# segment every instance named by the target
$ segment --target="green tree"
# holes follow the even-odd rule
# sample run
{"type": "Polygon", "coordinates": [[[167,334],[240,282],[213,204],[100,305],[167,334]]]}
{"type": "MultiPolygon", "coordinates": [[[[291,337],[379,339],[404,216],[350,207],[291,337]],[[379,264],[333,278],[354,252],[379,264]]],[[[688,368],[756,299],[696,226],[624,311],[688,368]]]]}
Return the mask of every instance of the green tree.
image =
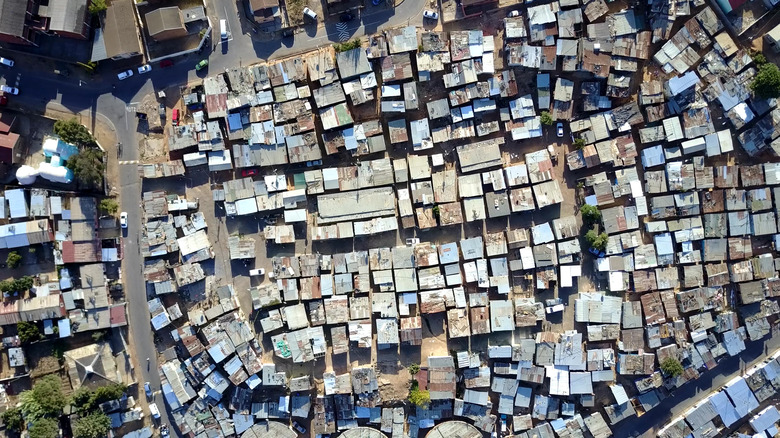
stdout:
{"type": "Polygon", "coordinates": [[[750,54],[753,59],[753,62],[757,65],[755,66],[759,67],[767,63],[768,61],[763,53],[759,51],[750,51],[750,54]]]}
{"type": "Polygon", "coordinates": [[[103,412],[94,412],[94,413],[81,417],[75,424],[73,428],[73,434],[74,438],[101,438],[106,436],[111,427],[111,420],[103,412]]]}
{"type": "Polygon", "coordinates": [[[587,223],[595,223],[601,220],[601,213],[598,207],[587,204],[583,204],[580,208],[580,212],[584,221],[587,223]]]}
{"type": "Polygon", "coordinates": [[[106,213],[110,215],[115,215],[119,208],[119,205],[115,198],[105,198],[100,201],[100,209],[106,213]]]}
{"type": "Polygon", "coordinates": [[[78,146],[93,147],[96,145],[95,139],[86,127],[80,124],[76,118],[68,120],[60,120],[56,121],[53,128],[56,135],[60,137],[64,141],[78,146]]]}
{"type": "Polygon", "coordinates": [[[420,369],[420,365],[416,363],[412,363],[408,368],[408,370],[411,375],[415,375],[419,373],[420,369]]]}
{"type": "Polygon", "coordinates": [[[577,149],[582,149],[585,145],[585,140],[582,138],[576,138],[574,141],[574,147],[577,149]]]}
{"type": "Polygon", "coordinates": [[[608,235],[603,232],[600,235],[596,230],[591,229],[586,233],[585,238],[590,246],[601,251],[605,250],[608,239],[608,235]]]}
{"type": "Polygon", "coordinates": [[[547,111],[542,111],[540,115],[540,120],[542,124],[547,125],[552,125],[553,123],[553,119],[549,112],[547,111]]]}
{"type": "Polygon", "coordinates": [[[24,422],[21,410],[19,408],[13,407],[0,414],[2,421],[8,430],[17,432],[18,433],[22,431],[23,426],[24,422]]]}
{"type": "Polygon", "coordinates": [[[56,420],[48,418],[40,418],[33,422],[33,424],[28,430],[30,438],[56,438],[59,433],[59,426],[56,420]]]}
{"type": "Polygon", "coordinates": [[[7,257],[6,263],[7,267],[13,269],[18,267],[22,260],[22,256],[16,251],[10,251],[7,257]]]}
{"type": "Polygon", "coordinates": [[[57,376],[49,375],[35,381],[31,390],[22,392],[20,396],[22,413],[28,421],[35,421],[45,417],[58,417],[62,412],[63,407],[67,404],[67,400],[62,391],[62,382],[57,376]]]}
{"type": "Polygon", "coordinates": [[[104,172],[103,155],[102,151],[95,147],[85,147],[77,154],[72,156],[67,160],[66,165],[68,169],[72,170],[76,178],[84,185],[92,187],[98,187],[102,184],[104,172]]]}
{"type": "Polygon", "coordinates": [[[89,5],[89,9],[90,13],[94,15],[104,11],[107,9],[107,5],[105,0],[91,0],[90,4],[89,5]]]}
{"type": "Polygon", "coordinates": [[[408,399],[411,403],[417,406],[424,407],[428,405],[430,401],[430,396],[429,391],[425,390],[421,390],[417,387],[413,387],[410,391],[408,399]]]}
{"type": "Polygon", "coordinates": [[[679,360],[673,357],[669,357],[661,363],[661,369],[663,373],[671,377],[677,377],[683,373],[684,369],[682,365],[679,360]]]}
{"type": "Polygon", "coordinates": [[[84,415],[99,411],[99,405],[107,401],[119,399],[124,395],[127,390],[127,386],[123,384],[111,384],[99,387],[92,391],[84,387],[79,388],[72,396],[71,401],[71,405],[75,407],[78,412],[84,415]]]}
{"type": "Polygon", "coordinates": [[[36,324],[32,322],[20,321],[17,325],[17,330],[21,343],[27,343],[37,341],[42,338],[41,332],[36,324]]]}
{"type": "Polygon", "coordinates": [[[773,98],[780,97],[780,69],[778,69],[777,65],[771,63],[767,63],[760,66],[759,70],[750,85],[751,90],[759,97],[764,98],[773,98]]]}

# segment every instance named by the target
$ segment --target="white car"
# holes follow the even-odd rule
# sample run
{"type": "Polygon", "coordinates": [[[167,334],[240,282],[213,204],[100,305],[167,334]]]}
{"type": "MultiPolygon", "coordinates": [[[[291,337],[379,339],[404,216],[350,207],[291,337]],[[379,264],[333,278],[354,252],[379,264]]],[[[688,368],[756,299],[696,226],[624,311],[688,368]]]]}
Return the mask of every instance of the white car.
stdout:
{"type": "Polygon", "coordinates": [[[147,73],[151,71],[152,69],[151,65],[147,64],[137,68],[138,73],[141,74],[147,73]]]}
{"type": "Polygon", "coordinates": [[[512,18],[512,17],[516,17],[520,16],[520,12],[517,10],[513,10],[508,13],[507,17],[512,18]]]}
{"type": "Polygon", "coordinates": [[[119,80],[123,80],[133,76],[133,71],[131,70],[126,70],[126,71],[119,73],[117,76],[119,80]]]}
{"type": "Polygon", "coordinates": [[[306,16],[310,17],[311,19],[316,21],[317,19],[317,15],[313,10],[308,7],[305,7],[303,10],[303,14],[306,16]]]}
{"type": "Polygon", "coordinates": [[[150,403],[149,405],[149,409],[151,414],[154,419],[159,420],[160,418],[160,413],[156,403],[150,403]]]}
{"type": "Polygon", "coordinates": [[[0,63],[9,67],[13,67],[14,66],[14,62],[13,60],[2,57],[0,57],[0,63]]]}
{"type": "Polygon", "coordinates": [[[18,88],[7,86],[9,85],[0,85],[0,91],[14,95],[18,95],[19,92],[18,88]]]}
{"type": "Polygon", "coordinates": [[[126,212],[121,212],[120,217],[120,224],[122,228],[127,228],[128,224],[128,213],[126,212]]]}
{"type": "Polygon", "coordinates": [[[438,20],[438,13],[434,11],[430,10],[424,10],[423,14],[423,18],[428,19],[434,20],[438,20]]]}
{"type": "Polygon", "coordinates": [[[558,122],[557,124],[556,131],[557,137],[562,138],[564,135],[564,126],[562,122],[558,122]]]}

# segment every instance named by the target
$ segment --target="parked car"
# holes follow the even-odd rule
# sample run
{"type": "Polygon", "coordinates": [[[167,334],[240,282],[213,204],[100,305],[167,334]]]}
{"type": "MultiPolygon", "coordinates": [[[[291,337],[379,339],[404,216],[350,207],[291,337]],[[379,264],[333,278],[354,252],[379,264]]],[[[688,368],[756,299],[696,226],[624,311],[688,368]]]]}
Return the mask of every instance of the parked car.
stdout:
{"type": "Polygon", "coordinates": [[[144,388],[146,396],[149,398],[151,398],[153,394],[153,393],[150,386],[150,382],[145,382],[144,384],[144,388]]]}
{"type": "Polygon", "coordinates": [[[317,15],[313,10],[308,7],[303,8],[303,12],[304,16],[307,16],[313,20],[317,21],[317,15]]]}
{"type": "Polygon", "coordinates": [[[292,425],[300,434],[305,435],[306,431],[306,428],[305,428],[296,421],[293,421],[292,425]]]}
{"type": "Polygon", "coordinates": [[[345,13],[340,16],[340,21],[345,23],[346,22],[352,21],[355,17],[354,14],[350,13],[345,13]]]}
{"type": "Polygon", "coordinates": [[[557,137],[562,138],[564,135],[564,127],[562,122],[558,122],[556,126],[556,129],[557,137]]]}
{"type": "Polygon", "coordinates": [[[507,17],[512,18],[512,17],[516,17],[520,16],[520,12],[517,10],[511,10],[507,15],[507,17]]]}
{"type": "Polygon", "coordinates": [[[8,101],[7,96],[3,93],[4,94],[0,95],[0,106],[6,106],[8,101]]]}
{"type": "Polygon", "coordinates": [[[132,76],[133,76],[133,74],[132,70],[127,70],[118,74],[117,76],[119,80],[124,80],[132,76]]]}
{"type": "Polygon", "coordinates": [[[128,213],[123,211],[123,212],[120,213],[120,224],[122,228],[127,228],[128,224],[128,213]]]}
{"type": "Polygon", "coordinates": [[[423,14],[423,18],[426,19],[434,20],[438,20],[438,13],[434,11],[430,10],[424,10],[423,14]]]}
{"type": "Polygon", "coordinates": [[[258,171],[257,169],[243,169],[241,173],[242,175],[242,177],[246,177],[255,175],[259,172],[258,171]]]}
{"type": "Polygon", "coordinates": [[[195,69],[197,71],[199,71],[208,66],[209,62],[207,59],[203,59],[196,64],[195,69]]]}
{"type": "Polygon", "coordinates": [[[18,95],[19,91],[18,88],[7,86],[9,85],[1,85],[0,87],[0,91],[14,95],[18,95]]]}
{"type": "Polygon", "coordinates": [[[253,269],[249,271],[250,276],[261,276],[265,274],[265,270],[264,268],[261,268],[257,269],[253,269]]]}
{"type": "Polygon", "coordinates": [[[149,405],[149,409],[152,416],[155,420],[159,420],[160,418],[160,413],[156,403],[150,403],[149,405]]]}
{"type": "Polygon", "coordinates": [[[0,63],[9,67],[13,67],[14,65],[14,61],[10,59],[2,57],[0,57],[0,63]]]}
{"type": "Polygon", "coordinates": [[[144,74],[150,72],[152,68],[148,63],[137,68],[138,73],[140,74],[144,74]]]}
{"type": "Polygon", "coordinates": [[[322,160],[314,160],[310,161],[307,161],[306,166],[309,167],[313,167],[315,166],[322,165],[322,160]]]}
{"type": "Polygon", "coordinates": [[[175,107],[172,111],[172,122],[174,126],[178,126],[179,120],[179,110],[176,108],[175,107]]]}
{"type": "Polygon", "coordinates": [[[161,119],[166,117],[166,108],[164,104],[160,102],[159,107],[159,114],[161,119]]]}
{"type": "Polygon", "coordinates": [[[159,65],[161,68],[165,68],[170,67],[174,65],[174,62],[171,60],[167,59],[162,61],[161,61],[159,65]]]}
{"type": "Polygon", "coordinates": [[[161,438],[169,438],[170,434],[169,433],[169,429],[167,425],[162,425],[160,428],[160,432],[161,438]]]}
{"type": "Polygon", "coordinates": [[[599,251],[598,249],[591,247],[590,249],[589,247],[589,252],[594,255],[598,257],[598,258],[602,258],[606,256],[606,253],[603,251],[599,251]]]}

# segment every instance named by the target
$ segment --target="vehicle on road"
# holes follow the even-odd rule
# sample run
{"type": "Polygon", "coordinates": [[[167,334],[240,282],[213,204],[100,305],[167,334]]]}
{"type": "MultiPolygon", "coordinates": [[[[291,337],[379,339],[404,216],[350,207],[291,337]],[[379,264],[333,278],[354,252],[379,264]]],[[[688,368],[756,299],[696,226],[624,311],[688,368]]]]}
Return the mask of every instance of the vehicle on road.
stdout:
{"type": "Polygon", "coordinates": [[[169,438],[170,435],[169,430],[167,425],[162,425],[160,428],[160,434],[161,438],[169,438]]]}
{"type": "Polygon", "coordinates": [[[138,73],[140,74],[144,74],[150,72],[152,69],[151,65],[147,64],[146,64],[137,68],[138,73]]]}
{"type": "Polygon", "coordinates": [[[124,80],[132,76],[133,76],[133,74],[132,70],[127,70],[118,74],[117,76],[119,80],[124,80]]]}
{"type": "Polygon", "coordinates": [[[257,169],[245,169],[241,171],[242,177],[246,177],[255,175],[259,172],[258,171],[257,169]]]}
{"type": "Polygon", "coordinates": [[[354,14],[350,13],[345,13],[340,16],[340,21],[344,23],[351,21],[355,18],[354,14]]]}
{"type": "Polygon", "coordinates": [[[507,15],[507,17],[512,18],[512,17],[516,17],[520,16],[520,12],[517,10],[511,10],[507,15]]]}
{"type": "Polygon", "coordinates": [[[174,65],[174,63],[172,60],[168,59],[161,61],[159,65],[161,68],[165,68],[170,67],[174,65]]]}
{"type": "Polygon", "coordinates": [[[149,405],[149,409],[152,416],[155,420],[159,420],[160,418],[160,413],[156,403],[150,403],[149,405]]]}
{"type": "Polygon", "coordinates": [[[310,18],[315,21],[317,20],[317,15],[313,10],[308,7],[303,8],[303,12],[304,16],[308,16],[310,18]]]}
{"type": "Polygon", "coordinates": [[[7,85],[1,85],[0,87],[0,91],[14,95],[18,95],[19,91],[17,87],[11,87],[7,85]]]}
{"type": "Polygon", "coordinates": [[[9,67],[13,67],[14,65],[14,61],[10,59],[2,57],[0,57],[0,64],[5,65],[9,67]]]}
{"type": "Polygon", "coordinates": [[[306,433],[306,428],[305,428],[296,421],[293,421],[292,425],[300,434],[305,435],[306,433]]]}
{"type": "Polygon", "coordinates": [[[123,212],[120,213],[120,224],[122,228],[127,228],[128,224],[128,213],[123,211],[123,212]]]}
{"type": "Polygon", "coordinates": [[[309,167],[313,167],[315,166],[322,165],[322,160],[314,160],[310,161],[307,161],[306,166],[309,167]]]}
{"type": "Polygon", "coordinates": [[[208,59],[203,59],[196,64],[195,69],[197,71],[199,71],[207,67],[209,63],[208,59]]]}
{"type": "Polygon", "coordinates": [[[221,19],[220,22],[220,31],[221,39],[223,40],[227,40],[229,36],[227,28],[227,24],[225,19],[221,19]]]}
{"type": "Polygon", "coordinates": [[[562,122],[558,122],[556,126],[556,131],[557,137],[562,138],[564,135],[564,127],[562,122]]]}
{"type": "Polygon", "coordinates": [[[434,20],[438,20],[438,13],[434,11],[430,10],[424,10],[423,14],[423,18],[426,19],[434,20]]]}
{"type": "Polygon", "coordinates": [[[149,398],[151,398],[153,394],[150,386],[150,382],[145,382],[144,384],[144,388],[146,396],[149,398]]]}

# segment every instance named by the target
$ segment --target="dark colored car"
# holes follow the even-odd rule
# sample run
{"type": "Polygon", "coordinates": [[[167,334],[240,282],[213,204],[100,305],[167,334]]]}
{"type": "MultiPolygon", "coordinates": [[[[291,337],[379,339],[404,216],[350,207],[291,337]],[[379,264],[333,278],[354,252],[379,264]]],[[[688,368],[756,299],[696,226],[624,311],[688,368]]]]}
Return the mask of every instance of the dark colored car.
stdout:
{"type": "Polygon", "coordinates": [[[173,61],[169,59],[167,59],[162,61],[161,61],[159,65],[161,68],[165,68],[170,67],[174,65],[173,61]]]}
{"type": "Polygon", "coordinates": [[[347,22],[351,21],[355,18],[354,14],[350,13],[345,13],[340,16],[340,21],[343,22],[347,22]]]}

